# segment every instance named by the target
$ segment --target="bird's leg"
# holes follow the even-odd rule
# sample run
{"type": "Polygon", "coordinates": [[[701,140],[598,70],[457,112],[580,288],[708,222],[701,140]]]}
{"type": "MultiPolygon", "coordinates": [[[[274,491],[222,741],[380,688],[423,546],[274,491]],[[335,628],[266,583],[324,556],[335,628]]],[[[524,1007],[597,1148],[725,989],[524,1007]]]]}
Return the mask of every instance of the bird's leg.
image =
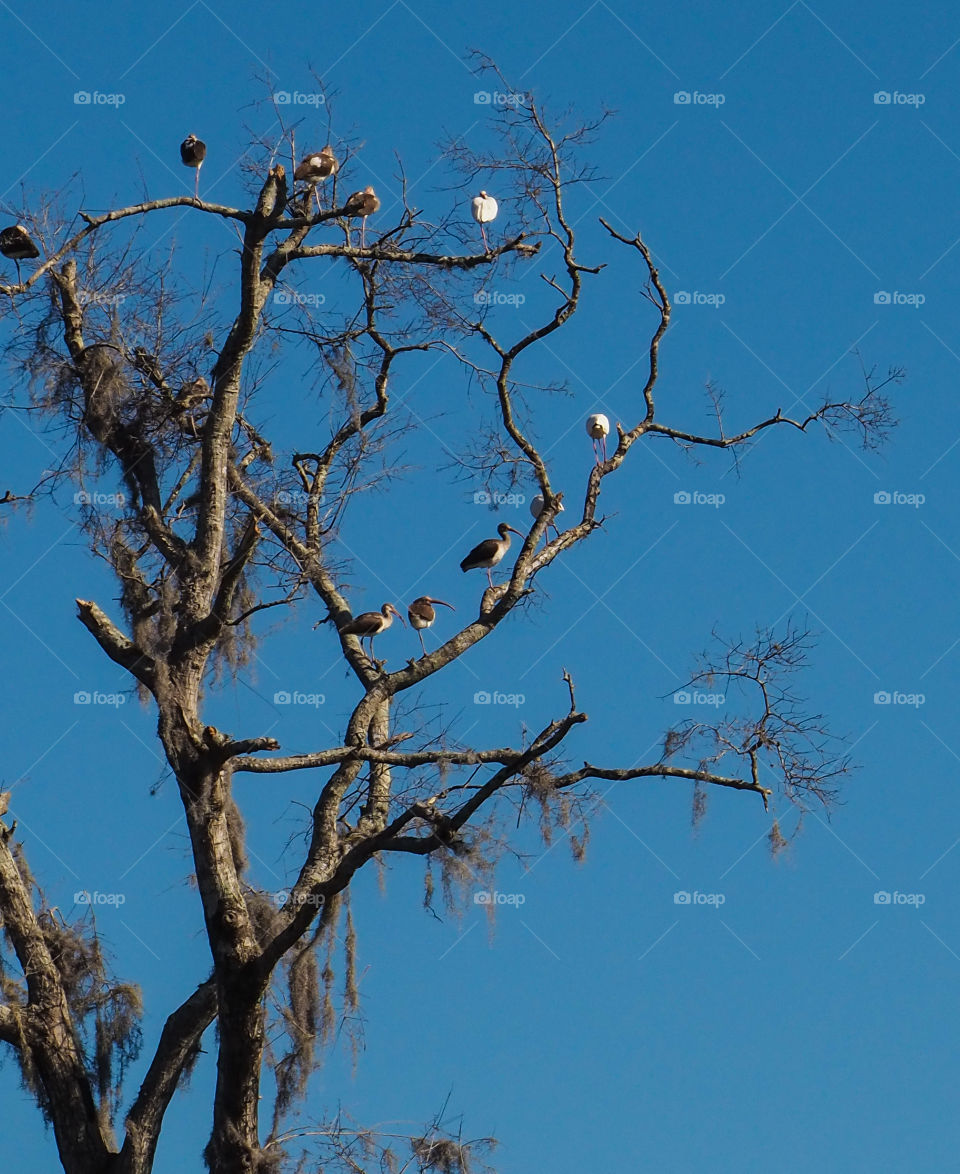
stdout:
{"type": "Polygon", "coordinates": [[[17,270],[18,276],[18,284],[22,286],[22,276],[19,261],[19,259],[15,258],[15,265],[17,270]]]}
{"type": "Polygon", "coordinates": [[[317,202],[318,214],[322,212],[322,209],[319,196],[319,189],[316,185],[314,189],[314,194],[317,202]]]}
{"type": "Polygon", "coordinates": [[[485,251],[487,254],[490,250],[485,233],[485,227],[482,221],[480,224],[481,229],[481,233],[485,251]]]}
{"type": "Polygon", "coordinates": [[[361,222],[361,242],[360,247],[362,251],[365,247],[365,217],[361,222]]]}
{"type": "Polygon", "coordinates": [[[606,436],[604,435],[601,440],[602,456],[603,463],[605,464],[607,460],[606,447],[606,436]]]}
{"type": "Polygon", "coordinates": [[[489,586],[492,590],[493,587],[492,574],[492,569],[488,567],[487,570],[488,580],[489,586]]]}
{"type": "Polygon", "coordinates": [[[424,657],[427,655],[423,638],[422,631],[418,629],[418,634],[421,644],[423,652],[424,657]]]}
{"type": "Polygon", "coordinates": [[[195,197],[194,195],[195,202],[199,202],[198,197],[199,179],[200,167],[198,166],[195,170],[195,197]]]}

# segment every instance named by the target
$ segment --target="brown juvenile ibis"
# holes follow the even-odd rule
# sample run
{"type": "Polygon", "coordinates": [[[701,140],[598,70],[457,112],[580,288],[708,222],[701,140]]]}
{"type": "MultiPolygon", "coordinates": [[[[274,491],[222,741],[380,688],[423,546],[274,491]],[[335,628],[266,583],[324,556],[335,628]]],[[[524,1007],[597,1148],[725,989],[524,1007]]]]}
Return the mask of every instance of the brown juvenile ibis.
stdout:
{"type": "Polygon", "coordinates": [[[387,602],[382,607],[380,611],[362,613],[339,629],[342,635],[354,635],[360,637],[361,650],[365,639],[369,639],[369,653],[371,661],[373,660],[373,641],[376,636],[392,625],[394,615],[399,619],[402,625],[407,626],[400,613],[391,603],[387,602]]]}
{"type": "Polygon", "coordinates": [[[207,149],[206,144],[191,133],[180,145],[180,152],[181,160],[184,165],[195,169],[195,200],[198,200],[199,171],[204,161],[207,149]]]}
{"type": "Polygon", "coordinates": [[[482,189],[477,196],[472,199],[471,209],[474,220],[480,225],[485,251],[490,251],[485,232],[485,224],[493,221],[498,216],[498,204],[495,198],[491,196],[482,189]]]}
{"type": "Polygon", "coordinates": [[[195,409],[210,397],[211,391],[208,381],[201,375],[193,380],[185,382],[181,387],[174,401],[177,411],[185,412],[195,409]]]}
{"type": "Polygon", "coordinates": [[[367,187],[350,195],[344,206],[347,215],[351,217],[358,217],[362,219],[361,236],[361,249],[365,248],[365,221],[368,216],[375,213],[379,210],[381,203],[372,186],[367,187]]]}
{"type": "Polygon", "coordinates": [[[20,261],[39,257],[39,250],[24,226],[17,224],[0,231],[0,254],[15,261],[18,275],[18,284],[22,284],[22,277],[20,269],[20,261]]]}
{"type": "MultiPolygon", "coordinates": [[[[544,500],[542,495],[538,494],[530,501],[530,512],[534,519],[539,518],[544,508],[544,500]]],[[[547,530],[552,526],[558,537],[560,533],[555,521],[548,525],[547,530]]],[[[565,508],[561,501],[557,512],[564,512],[565,508]]],[[[545,539],[549,541],[548,535],[545,529],[545,539]]]]}
{"type": "Polygon", "coordinates": [[[408,607],[408,617],[411,627],[418,632],[424,655],[427,655],[421,631],[431,627],[436,618],[436,613],[433,605],[438,604],[455,610],[454,606],[444,601],[432,597],[425,596],[415,599],[408,607]]]}
{"type": "Polygon", "coordinates": [[[477,545],[460,563],[461,571],[466,572],[475,569],[486,569],[490,586],[493,586],[491,568],[499,563],[505,555],[511,544],[509,533],[514,533],[524,539],[525,534],[505,523],[501,523],[497,528],[500,539],[487,539],[477,545]]]}
{"type": "Polygon", "coordinates": [[[610,431],[610,423],[606,416],[598,413],[590,416],[586,422],[586,431],[593,441],[596,463],[606,463],[606,439],[610,431]],[[600,446],[598,450],[598,441],[600,446]]]}
{"type": "Polygon", "coordinates": [[[321,181],[335,174],[338,168],[338,162],[330,146],[328,144],[319,152],[306,155],[297,167],[294,173],[294,179],[308,183],[314,190],[317,202],[318,211],[321,211],[320,199],[316,187],[321,181]]]}

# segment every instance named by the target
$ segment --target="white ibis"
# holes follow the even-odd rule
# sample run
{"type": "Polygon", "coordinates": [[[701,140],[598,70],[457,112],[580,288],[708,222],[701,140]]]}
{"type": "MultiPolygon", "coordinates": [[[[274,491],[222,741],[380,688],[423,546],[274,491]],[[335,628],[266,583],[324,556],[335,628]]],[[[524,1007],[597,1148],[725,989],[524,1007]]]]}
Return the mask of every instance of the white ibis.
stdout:
{"type": "MultiPolygon", "coordinates": [[[[544,505],[544,500],[542,495],[538,494],[530,501],[530,512],[534,519],[538,519],[543,511],[544,505]]],[[[554,522],[550,523],[559,538],[559,531],[554,520],[554,522]]],[[[565,508],[562,502],[558,505],[558,512],[564,512],[565,508]]],[[[545,539],[547,537],[545,532],[545,539]]]]}
{"type": "Polygon", "coordinates": [[[490,251],[485,232],[485,224],[494,221],[498,214],[498,202],[485,191],[481,190],[477,196],[472,199],[471,208],[473,218],[480,225],[485,251],[490,251]]]}
{"type": "Polygon", "coordinates": [[[20,269],[20,261],[39,257],[39,250],[24,226],[17,224],[0,231],[0,254],[15,261],[18,275],[18,284],[22,284],[22,277],[20,269]]]}
{"type": "Polygon", "coordinates": [[[191,133],[180,145],[180,152],[181,160],[184,165],[195,169],[195,194],[194,199],[198,201],[199,171],[204,161],[207,149],[206,144],[191,133]]]}
{"type": "Polygon", "coordinates": [[[320,152],[309,154],[303,158],[294,173],[294,179],[298,181],[304,181],[313,187],[317,202],[318,211],[321,211],[320,199],[316,187],[321,181],[335,174],[339,165],[337,159],[328,143],[320,152]]]}
{"type": "Polygon", "coordinates": [[[475,569],[486,569],[490,586],[493,586],[491,568],[499,563],[505,555],[511,544],[509,533],[513,533],[525,538],[524,534],[505,523],[501,523],[497,528],[500,539],[487,539],[477,545],[460,563],[461,571],[466,572],[475,569]]]}
{"type": "Polygon", "coordinates": [[[375,213],[379,210],[381,203],[372,186],[367,187],[350,195],[344,207],[348,216],[362,218],[361,237],[361,249],[365,248],[365,221],[368,216],[375,213]]]}
{"type": "Polygon", "coordinates": [[[610,431],[610,424],[608,418],[602,414],[593,414],[586,420],[586,431],[593,440],[596,463],[606,462],[606,439],[610,431]],[[598,450],[598,441],[601,445],[598,450]]]}
{"type": "Polygon", "coordinates": [[[411,628],[417,631],[420,640],[424,655],[427,655],[421,631],[431,627],[437,616],[433,605],[438,604],[456,610],[454,606],[444,601],[432,597],[425,596],[415,599],[408,607],[408,617],[411,628]]]}
{"type": "Polygon", "coordinates": [[[340,628],[341,635],[354,635],[360,637],[362,650],[364,638],[369,640],[369,650],[371,662],[373,658],[373,641],[376,636],[391,626],[394,615],[400,620],[402,625],[407,626],[400,613],[390,602],[383,604],[380,611],[362,613],[340,628]]]}

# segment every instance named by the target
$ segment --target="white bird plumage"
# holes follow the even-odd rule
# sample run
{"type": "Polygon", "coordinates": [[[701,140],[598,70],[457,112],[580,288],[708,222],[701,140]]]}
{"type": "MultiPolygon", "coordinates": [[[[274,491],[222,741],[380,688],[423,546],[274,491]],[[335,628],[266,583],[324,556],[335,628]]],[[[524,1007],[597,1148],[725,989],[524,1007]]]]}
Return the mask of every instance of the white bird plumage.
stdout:
{"type": "Polygon", "coordinates": [[[606,438],[610,432],[610,424],[608,419],[604,414],[597,413],[589,416],[586,422],[586,432],[593,439],[595,456],[598,464],[606,461],[606,438]],[[598,450],[598,440],[601,444],[598,450]]]}
{"type": "Polygon", "coordinates": [[[472,199],[471,210],[474,220],[480,225],[485,251],[490,252],[485,233],[485,224],[494,221],[498,214],[498,205],[497,200],[482,189],[477,196],[472,199]]]}
{"type": "MultiPolygon", "coordinates": [[[[538,494],[530,501],[530,512],[534,519],[538,519],[544,508],[544,500],[542,495],[538,494]]],[[[559,530],[555,522],[549,523],[544,534],[545,540],[549,541],[549,539],[547,531],[552,527],[559,537],[559,530]]],[[[562,501],[558,507],[557,513],[566,511],[562,501]]]]}

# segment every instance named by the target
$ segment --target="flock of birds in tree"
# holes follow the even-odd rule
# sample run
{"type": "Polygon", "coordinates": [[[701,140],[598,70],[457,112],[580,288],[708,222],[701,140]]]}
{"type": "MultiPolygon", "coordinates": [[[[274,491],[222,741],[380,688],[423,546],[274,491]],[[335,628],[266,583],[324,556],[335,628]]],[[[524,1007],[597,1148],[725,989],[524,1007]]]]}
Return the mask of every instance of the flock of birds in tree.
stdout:
{"type": "MultiPolygon", "coordinates": [[[[492,569],[501,562],[511,545],[510,533],[525,539],[525,534],[506,523],[500,523],[497,528],[499,537],[486,539],[474,547],[459,564],[464,573],[477,569],[486,570],[489,586],[493,588],[492,569]]],[[[339,628],[340,635],[353,635],[359,637],[363,650],[364,641],[368,641],[370,661],[374,662],[374,638],[391,626],[395,616],[406,627],[402,615],[392,603],[386,601],[380,610],[362,613],[339,628]]],[[[427,653],[422,632],[432,626],[436,618],[435,604],[440,604],[455,611],[454,605],[430,596],[421,596],[408,605],[407,614],[411,627],[418,633],[424,657],[427,653]]],[[[597,413],[591,415],[586,422],[586,431],[593,440],[596,464],[606,462],[606,439],[610,431],[609,419],[605,415],[597,413]]],[[[539,518],[544,508],[544,497],[538,494],[530,501],[530,512],[534,519],[539,518]]],[[[559,538],[560,532],[554,521],[550,524],[559,538]]],[[[561,501],[557,513],[565,511],[561,501]]]]}
{"type": "MultiPolygon", "coordinates": [[[[489,586],[493,588],[492,569],[502,561],[511,544],[511,533],[523,538],[524,534],[505,522],[496,527],[499,537],[486,539],[473,548],[459,564],[463,572],[479,569],[486,570],[489,586]]],[[[360,637],[361,647],[367,641],[372,662],[374,638],[390,627],[395,616],[406,627],[402,614],[388,601],[380,610],[360,614],[339,629],[341,634],[360,637]]],[[[317,186],[337,173],[338,162],[329,144],[319,152],[306,155],[294,171],[294,179],[309,186],[316,198],[318,210],[323,211],[317,186]]],[[[0,230],[0,254],[15,262],[20,280],[20,261],[39,258],[40,253],[25,227],[19,224],[0,230]]],[[[429,596],[420,596],[409,605],[407,612],[411,627],[417,632],[425,656],[426,652],[422,633],[434,624],[436,617],[435,604],[455,610],[452,604],[429,596]]],[[[361,249],[365,246],[365,219],[379,210],[380,201],[371,185],[351,195],[343,206],[348,215],[361,219],[361,249]]],[[[191,133],[180,145],[181,162],[195,171],[194,199],[199,200],[199,174],[207,153],[206,144],[191,133]]],[[[472,218],[479,224],[485,251],[490,252],[485,229],[498,215],[498,202],[482,189],[471,203],[472,218]]],[[[606,439],[610,431],[609,419],[603,414],[593,414],[586,421],[586,431],[593,441],[595,459],[598,464],[606,461],[606,439]]],[[[210,396],[210,388],[206,380],[201,377],[184,385],[176,399],[178,409],[186,412],[210,396]]],[[[538,494],[530,503],[531,514],[536,520],[544,509],[544,498],[538,494]]],[[[559,537],[559,529],[551,524],[559,537]]],[[[564,509],[561,502],[558,513],[564,509]]]]}
{"type": "MultiPolygon", "coordinates": [[[[318,212],[322,211],[319,192],[319,183],[337,174],[339,163],[329,143],[321,151],[307,154],[295,168],[293,180],[305,183],[315,196],[318,212]]],[[[17,267],[18,283],[22,283],[20,261],[36,259],[41,255],[25,226],[17,224],[0,231],[0,255],[14,261],[17,267]]],[[[346,216],[361,219],[360,247],[365,249],[365,227],[367,218],[380,210],[381,202],[373,187],[369,186],[351,194],[343,206],[346,216]]],[[[207,156],[207,145],[192,132],[180,143],[180,157],[183,165],[193,169],[195,174],[194,200],[199,203],[199,185],[200,171],[207,156]]],[[[497,200],[482,190],[471,202],[471,212],[474,220],[479,224],[485,252],[490,253],[485,226],[495,220],[499,210],[497,200]]]]}

